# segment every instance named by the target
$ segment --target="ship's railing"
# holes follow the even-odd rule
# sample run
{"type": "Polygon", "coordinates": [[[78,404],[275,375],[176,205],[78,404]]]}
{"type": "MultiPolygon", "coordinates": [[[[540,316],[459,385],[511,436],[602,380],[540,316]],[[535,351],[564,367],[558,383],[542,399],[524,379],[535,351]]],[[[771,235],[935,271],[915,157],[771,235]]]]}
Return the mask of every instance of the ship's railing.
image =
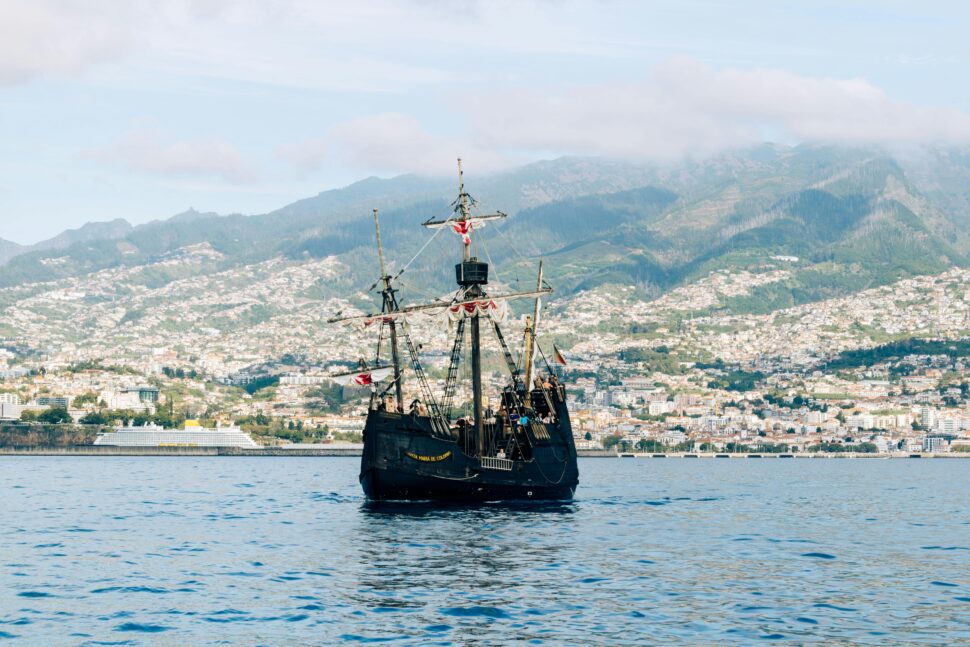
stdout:
{"type": "Polygon", "coordinates": [[[513,467],[513,461],[508,459],[493,457],[481,457],[480,460],[482,469],[489,469],[505,471],[511,471],[513,467]]]}

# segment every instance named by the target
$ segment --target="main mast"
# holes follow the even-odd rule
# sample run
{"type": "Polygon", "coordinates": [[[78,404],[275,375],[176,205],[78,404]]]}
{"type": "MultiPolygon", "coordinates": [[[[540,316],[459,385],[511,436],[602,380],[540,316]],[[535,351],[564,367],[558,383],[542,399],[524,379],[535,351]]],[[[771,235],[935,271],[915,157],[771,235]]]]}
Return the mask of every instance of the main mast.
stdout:
{"type": "MultiPolygon", "coordinates": [[[[394,290],[391,284],[391,277],[387,272],[384,257],[377,208],[373,212],[380,268],[381,280],[383,284],[383,301],[382,312],[392,312],[398,309],[394,290]]],[[[390,318],[389,325],[396,399],[396,408],[398,412],[403,412],[403,394],[397,332],[397,324],[394,318],[390,318]]]]}
{"type": "MultiPolygon", "coordinates": [[[[487,282],[488,265],[471,256],[469,232],[470,220],[470,199],[464,188],[462,164],[459,157],[458,162],[459,179],[458,218],[458,231],[463,235],[462,244],[462,263],[456,267],[458,284],[466,288],[466,298],[480,298],[484,293],[481,286],[487,282]]],[[[484,429],[482,376],[481,363],[480,316],[476,307],[471,319],[470,335],[471,339],[471,364],[473,395],[473,408],[475,445],[479,455],[483,455],[485,450],[484,444],[485,438],[484,429]]]]}

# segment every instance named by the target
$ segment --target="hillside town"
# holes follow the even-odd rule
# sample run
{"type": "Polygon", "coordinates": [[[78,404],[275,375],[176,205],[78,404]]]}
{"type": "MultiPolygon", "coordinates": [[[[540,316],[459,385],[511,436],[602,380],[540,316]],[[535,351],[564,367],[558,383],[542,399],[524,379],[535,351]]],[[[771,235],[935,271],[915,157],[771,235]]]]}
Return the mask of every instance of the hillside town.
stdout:
{"type": "MultiPolygon", "coordinates": [[[[759,314],[736,313],[730,303],[760,287],[787,280],[794,257],[772,257],[757,271],[717,271],[651,300],[630,287],[604,287],[547,302],[540,332],[541,366],[557,373],[567,386],[578,447],[629,452],[961,452],[970,450],[970,341],[970,270],[955,269],[935,276],[917,276],[852,295],[759,314]],[[565,365],[551,361],[554,346],[562,351],[565,365]]],[[[90,276],[0,290],[0,418],[10,424],[42,419],[46,411],[67,411],[72,423],[121,424],[136,419],[178,424],[189,418],[251,426],[265,443],[321,443],[359,438],[370,389],[338,386],[330,377],[373,355],[370,332],[324,322],[338,312],[361,312],[373,306],[366,293],[349,290],[341,262],[335,258],[301,262],[281,259],[212,274],[197,271],[219,254],[208,245],[195,245],[145,267],[104,270],[90,276]]],[[[440,313],[431,313],[420,325],[421,360],[440,398],[448,362],[449,329],[440,313]]],[[[494,347],[485,357],[486,392],[498,393],[508,376],[494,347]]],[[[506,331],[522,330],[522,311],[511,311],[506,331]]],[[[459,391],[455,401],[468,406],[472,394],[459,391]]],[[[406,399],[420,395],[412,385],[406,399]]]]}

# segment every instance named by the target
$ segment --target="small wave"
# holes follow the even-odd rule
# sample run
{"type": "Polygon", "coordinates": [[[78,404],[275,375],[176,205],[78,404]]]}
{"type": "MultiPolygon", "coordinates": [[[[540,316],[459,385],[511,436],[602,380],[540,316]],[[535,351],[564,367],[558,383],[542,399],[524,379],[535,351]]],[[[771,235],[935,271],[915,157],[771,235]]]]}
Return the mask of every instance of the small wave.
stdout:
{"type": "Polygon", "coordinates": [[[125,587],[115,586],[113,587],[108,587],[91,590],[91,593],[100,594],[113,592],[136,593],[165,594],[170,593],[169,589],[144,586],[129,586],[125,587]]]}
{"type": "Polygon", "coordinates": [[[50,598],[57,597],[47,592],[35,591],[24,591],[17,594],[19,597],[30,598],[50,598]]]}
{"type": "Polygon", "coordinates": [[[383,637],[369,637],[352,634],[343,634],[340,636],[341,640],[365,643],[375,643],[388,642],[405,639],[405,636],[383,637]]]}
{"type": "Polygon", "coordinates": [[[820,559],[829,560],[835,560],[836,556],[827,553],[817,552],[810,552],[804,553],[800,556],[820,559]]]}
{"type": "Polygon", "coordinates": [[[510,617],[507,612],[496,607],[484,606],[474,606],[470,607],[447,607],[439,609],[442,614],[450,616],[463,617],[477,617],[506,618],[510,617]]]}
{"type": "Polygon", "coordinates": [[[145,624],[129,622],[130,623],[124,623],[116,627],[113,631],[124,632],[157,633],[165,632],[172,628],[161,625],[145,624]]]}
{"type": "Polygon", "coordinates": [[[252,619],[244,616],[220,616],[216,617],[204,617],[205,622],[224,624],[239,622],[247,622],[252,619]]]}
{"type": "Polygon", "coordinates": [[[817,603],[813,605],[816,608],[823,608],[846,612],[852,612],[857,611],[857,609],[848,607],[843,607],[835,605],[828,603],[817,603]]]}
{"type": "Polygon", "coordinates": [[[935,586],[948,587],[957,587],[958,585],[954,583],[945,582],[941,581],[931,581],[930,584],[935,586]]]}

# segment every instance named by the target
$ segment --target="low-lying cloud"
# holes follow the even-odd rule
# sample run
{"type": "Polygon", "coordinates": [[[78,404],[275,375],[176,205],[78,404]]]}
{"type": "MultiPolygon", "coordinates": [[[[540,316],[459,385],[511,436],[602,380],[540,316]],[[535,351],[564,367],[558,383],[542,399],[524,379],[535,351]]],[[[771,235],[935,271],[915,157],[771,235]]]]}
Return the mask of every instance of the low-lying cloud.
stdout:
{"type": "Polygon", "coordinates": [[[146,128],[128,132],[115,144],[106,148],[86,152],[85,156],[99,161],[117,164],[134,171],[166,176],[184,176],[188,177],[209,176],[217,177],[234,184],[243,184],[257,181],[257,172],[234,145],[220,138],[214,137],[191,140],[179,140],[173,139],[160,132],[146,128]]]}
{"type": "Polygon", "coordinates": [[[441,173],[443,160],[452,160],[463,155],[475,159],[475,167],[482,171],[489,171],[508,166],[510,157],[503,151],[492,150],[478,145],[467,137],[430,133],[416,118],[400,113],[384,113],[358,118],[336,125],[329,133],[337,152],[345,162],[356,167],[384,172],[413,172],[431,175],[441,173]]]}
{"type": "Polygon", "coordinates": [[[405,114],[378,115],[356,119],[333,128],[333,143],[349,163],[366,167],[419,172],[440,168],[440,159],[463,149],[466,155],[481,155],[489,169],[527,158],[569,154],[609,156],[648,162],[669,162],[687,157],[700,158],[769,140],[791,143],[818,142],[848,145],[916,146],[927,144],[960,145],[970,143],[970,114],[956,109],[915,105],[890,98],[882,89],[865,80],[800,76],[789,71],[766,69],[716,69],[692,59],[672,59],[656,67],[644,79],[565,87],[514,87],[456,97],[457,117],[467,122],[467,134],[457,140],[433,134],[417,120],[405,114]]]}

